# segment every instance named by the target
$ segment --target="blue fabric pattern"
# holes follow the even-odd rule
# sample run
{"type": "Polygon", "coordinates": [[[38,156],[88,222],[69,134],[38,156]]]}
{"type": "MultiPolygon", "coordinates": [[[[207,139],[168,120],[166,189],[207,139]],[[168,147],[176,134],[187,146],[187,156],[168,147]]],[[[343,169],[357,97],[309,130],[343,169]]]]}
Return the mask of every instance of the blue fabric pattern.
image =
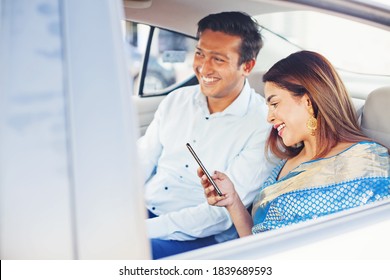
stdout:
{"type": "Polygon", "coordinates": [[[359,142],[337,155],[332,157],[309,161],[300,165],[284,177],[277,180],[278,175],[286,161],[282,161],[275,167],[270,176],[264,183],[259,194],[255,198],[252,212],[254,223],[252,230],[253,234],[278,228],[341,211],[383,199],[390,198],[390,161],[387,149],[374,142],[359,142]]]}

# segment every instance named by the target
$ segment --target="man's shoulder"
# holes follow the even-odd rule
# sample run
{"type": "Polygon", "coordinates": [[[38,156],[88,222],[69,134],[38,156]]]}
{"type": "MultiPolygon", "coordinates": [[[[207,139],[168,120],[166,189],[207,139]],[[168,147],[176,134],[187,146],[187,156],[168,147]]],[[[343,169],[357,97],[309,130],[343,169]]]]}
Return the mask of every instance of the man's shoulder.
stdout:
{"type": "Polygon", "coordinates": [[[166,96],[162,102],[160,104],[159,108],[166,107],[170,107],[175,104],[179,103],[183,105],[188,102],[192,103],[192,101],[199,92],[199,90],[200,92],[198,84],[193,86],[188,86],[179,88],[174,90],[168,94],[166,96]]]}
{"type": "Polygon", "coordinates": [[[265,99],[261,94],[256,92],[254,89],[251,89],[251,99],[252,99],[254,103],[261,104],[265,106],[266,105],[265,103],[265,99]]]}
{"type": "Polygon", "coordinates": [[[167,95],[167,97],[172,98],[187,98],[185,99],[191,98],[200,92],[200,88],[199,85],[190,85],[192,86],[187,86],[176,89],[171,92],[167,95]]]}
{"type": "Polygon", "coordinates": [[[252,112],[258,115],[259,113],[261,117],[263,117],[267,114],[268,110],[265,100],[263,96],[257,93],[252,89],[250,93],[250,103],[249,108],[250,112],[252,112]]]}

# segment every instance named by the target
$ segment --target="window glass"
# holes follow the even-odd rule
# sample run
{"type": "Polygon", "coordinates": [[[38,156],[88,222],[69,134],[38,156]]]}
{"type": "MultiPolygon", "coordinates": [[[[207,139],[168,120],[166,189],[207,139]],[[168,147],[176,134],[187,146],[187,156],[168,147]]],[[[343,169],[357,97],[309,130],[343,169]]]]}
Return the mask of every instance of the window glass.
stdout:
{"type": "Polygon", "coordinates": [[[298,51],[301,49],[296,46],[292,44],[288,41],[267,29],[263,28],[261,32],[264,44],[258,55],[256,64],[255,65],[255,69],[263,72],[268,70],[271,66],[281,59],[286,57],[290,54],[298,51]]]}
{"type": "Polygon", "coordinates": [[[390,75],[390,57],[387,52],[390,48],[390,32],[377,28],[373,26],[329,15],[305,11],[294,12],[267,14],[256,17],[260,24],[285,38],[292,43],[302,48],[319,52],[325,56],[338,68],[357,73],[362,73],[380,75],[390,75]]]}
{"type": "Polygon", "coordinates": [[[129,67],[129,72],[133,81],[134,89],[134,94],[139,94],[145,96],[157,95],[167,93],[176,86],[185,82],[194,76],[192,65],[194,50],[196,43],[195,39],[173,32],[157,28],[152,28],[146,25],[130,22],[126,22],[126,40],[128,47],[130,60],[129,67]],[[149,32],[153,32],[152,40],[150,46],[149,52],[146,52],[148,45],[149,32]],[[146,67],[145,78],[141,81],[143,67],[146,67]],[[143,66],[145,54],[147,54],[145,60],[148,63],[143,66]]]}

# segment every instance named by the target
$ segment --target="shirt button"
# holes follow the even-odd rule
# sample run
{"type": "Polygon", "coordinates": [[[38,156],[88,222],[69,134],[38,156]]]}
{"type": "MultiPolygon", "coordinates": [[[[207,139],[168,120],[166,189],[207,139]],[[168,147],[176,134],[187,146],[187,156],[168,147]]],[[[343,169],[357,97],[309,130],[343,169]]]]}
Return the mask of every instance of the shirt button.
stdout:
{"type": "Polygon", "coordinates": [[[190,166],[187,164],[184,166],[187,168],[190,166]]]}
{"type": "Polygon", "coordinates": [[[164,189],[167,190],[168,190],[168,187],[166,185],[164,189]]]}
{"type": "Polygon", "coordinates": [[[209,117],[205,117],[206,120],[209,120],[209,117]]]}
{"type": "Polygon", "coordinates": [[[153,207],[152,206],[152,210],[155,210],[157,208],[153,207]]]}

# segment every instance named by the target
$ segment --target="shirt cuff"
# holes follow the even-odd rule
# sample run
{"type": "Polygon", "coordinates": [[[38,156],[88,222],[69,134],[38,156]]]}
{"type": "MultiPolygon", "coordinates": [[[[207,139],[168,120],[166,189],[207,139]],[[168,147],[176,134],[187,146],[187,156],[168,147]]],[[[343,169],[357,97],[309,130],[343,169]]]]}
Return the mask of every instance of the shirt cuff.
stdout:
{"type": "Polygon", "coordinates": [[[149,238],[157,238],[164,239],[164,237],[168,236],[169,232],[167,222],[165,218],[160,216],[159,217],[151,218],[147,219],[146,222],[147,230],[149,238]]]}

